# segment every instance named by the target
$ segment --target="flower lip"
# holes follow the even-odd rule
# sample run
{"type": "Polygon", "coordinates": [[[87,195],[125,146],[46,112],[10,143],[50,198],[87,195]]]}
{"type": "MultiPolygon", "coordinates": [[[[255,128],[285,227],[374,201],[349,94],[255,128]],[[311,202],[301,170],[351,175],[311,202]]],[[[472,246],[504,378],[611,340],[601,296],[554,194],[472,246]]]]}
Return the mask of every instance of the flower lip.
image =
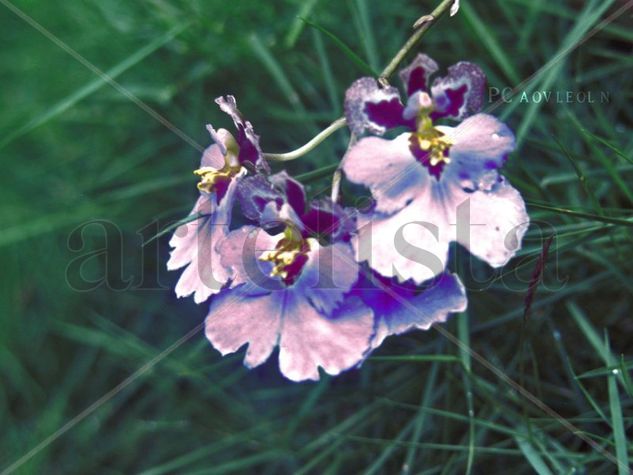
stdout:
{"type": "Polygon", "coordinates": [[[276,245],[274,250],[266,251],[259,256],[259,260],[273,263],[270,277],[279,277],[286,286],[292,285],[300,275],[303,268],[308,260],[308,253],[310,250],[310,246],[307,240],[303,238],[302,234],[292,223],[288,223],[284,231],[284,236],[276,245]]]}

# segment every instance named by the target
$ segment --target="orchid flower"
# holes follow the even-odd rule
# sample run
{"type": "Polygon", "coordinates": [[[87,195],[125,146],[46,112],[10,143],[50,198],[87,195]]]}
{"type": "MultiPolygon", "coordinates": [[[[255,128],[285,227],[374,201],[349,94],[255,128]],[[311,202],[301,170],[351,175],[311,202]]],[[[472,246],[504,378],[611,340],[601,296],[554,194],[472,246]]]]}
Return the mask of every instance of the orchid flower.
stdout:
{"type": "Polygon", "coordinates": [[[430,57],[420,53],[400,74],[408,95],[406,106],[401,102],[398,90],[393,87],[381,88],[373,78],[360,78],[347,90],[345,103],[346,119],[351,130],[356,136],[368,132],[381,136],[390,129],[406,129],[391,140],[375,137],[361,138],[346,154],[341,167],[349,181],[369,187],[375,203],[373,210],[358,217],[359,232],[353,241],[359,261],[365,261],[381,275],[405,281],[410,279],[419,284],[443,272],[448,258],[449,242],[456,241],[468,248],[471,253],[495,267],[504,266],[520,247],[529,220],[522,197],[498,172],[515,146],[514,135],[506,125],[490,115],[478,112],[482,109],[486,80],[482,70],[472,63],[460,62],[450,67],[447,76],[429,80],[439,67],[430,57]],[[444,119],[463,121],[454,127],[439,124],[444,119]]]}
{"type": "Polygon", "coordinates": [[[249,369],[260,365],[269,358],[275,347],[279,345],[279,366],[282,374],[292,381],[319,380],[319,366],[328,374],[335,375],[360,363],[369,349],[374,330],[373,312],[358,297],[346,295],[357,281],[359,271],[344,223],[348,217],[341,207],[333,203],[319,202],[307,204],[302,186],[283,173],[267,177],[251,177],[241,184],[239,198],[244,215],[251,220],[259,221],[258,225],[246,225],[229,233],[218,246],[222,264],[232,275],[230,285],[212,299],[206,323],[206,337],[222,355],[234,352],[248,343],[244,363],[249,369]],[[327,239],[329,243],[321,243],[314,236],[327,239]]]}
{"type": "Polygon", "coordinates": [[[216,98],[216,103],[232,118],[237,130],[236,137],[224,129],[215,130],[210,124],[206,126],[215,143],[207,148],[202,155],[200,167],[193,173],[201,178],[197,186],[200,194],[189,216],[191,220],[177,228],[169,243],[172,249],[166,268],[173,270],[185,267],[175,289],[178,298],[193,294],[195,303],[201,303],[220,290],[230,277],[230,273],[221,264],[217,248],[218,242],[228,234],[236,189],[239,181],[245,177],[249,169],[267,170],[267,165],[262,156],[259,146],[259,138],[254,132],[251,123],[243,119],[233,96],[216,98]]]}

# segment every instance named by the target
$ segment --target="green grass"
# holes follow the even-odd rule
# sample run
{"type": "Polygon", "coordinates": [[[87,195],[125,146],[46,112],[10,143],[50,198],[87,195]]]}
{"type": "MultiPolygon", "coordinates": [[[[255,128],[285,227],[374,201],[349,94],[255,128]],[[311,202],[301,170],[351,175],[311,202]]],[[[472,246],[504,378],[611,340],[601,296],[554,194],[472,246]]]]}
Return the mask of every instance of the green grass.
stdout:
{"type": "MultiPolygon", "coordinates": [[[[455,18],[444,18],[425,35],[420,47],[445,67],[461,59],[476,62],[486,71],[491,87],[513,87],[561,54],[527,89],[608,91],[610,103],[520,103],[519,97],[494,109],[520,136],[521,146],[510,158],[504,172],[526,198],[533,223],[518,256],[500,271],[476,261],[467,269],[466,253],[456,248],[452,267],[461,272],[469,290],[469,309],[442,326],[576,427],[584,440],[534,405],[464,350],[433,330],[390,339],[358,370],[314,384],[292,384],[279,376],[275,359],[250,373],[241,364],[241,354],[221,358],[198,330],[177,348],[172,345],[203,322],[207,306],[175,298],[172,290],[179,273],[166,273],[170,225],[184,218],[193,204],[198,151],[0,3],[1,40],[0,181],[0,427],[0,473],[22,459],[14,473],[194,474],[243,473],[503,474],[511,467],[514,474],[627,473],[631,455],[633,340],[631,336],[633,233],[633,168],[631,34],[623,15],[577,47],[569,49],[624,3],[597,1],[462,0],[462,11],[455,18]],[[528,321],[522,321],[525,292],[545,238],[555,235],[528,321]],[[94,253],[79,269],[77,257],[94,253]],[[98,285],[105,275],[111,285],[98,285]]],[[[14,4],[198,144],[207,145],[206,122],[225,128],[231,123],[213,104],[214,97],[232,92],[260,135],[265,152],[285,152],[300,146],[340,115],[345,87],[368,70],[380,71],[409,35],[412,23],[438,2],[398,0],[227,2],[219,0],[170,0],[54,2],[15,0],[14,4]]],[[[328,191],[330,177],[348,142],[345,132],[338,132],[313,152],[287,166],[314,194],[328,191]]]]}

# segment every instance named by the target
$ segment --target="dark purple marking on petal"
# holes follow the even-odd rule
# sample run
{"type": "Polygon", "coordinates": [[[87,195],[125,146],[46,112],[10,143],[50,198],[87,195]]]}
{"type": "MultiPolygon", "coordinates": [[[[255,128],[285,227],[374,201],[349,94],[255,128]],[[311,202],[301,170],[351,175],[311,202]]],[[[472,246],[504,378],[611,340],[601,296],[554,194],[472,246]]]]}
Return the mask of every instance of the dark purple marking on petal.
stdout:
{"type": "Polygon", "coordinates": [[[339,224],[338,219],[335,215],[327,211],[319,209],[311,208],[308,212],[300,217],[305,226],[305,232],[312,234],[330,235],[337,230],[339,224]]]}
{"type": "Polygon", "coordinates": [[[435,79],[431,88],[436,111],[432,115],[432,119],[447,117],[460,120],[479,112],[483,106],[486,86],[486,77],[483,71],[475,64],[462,61],[448,68],[448,74],[444,77],[435,79]]]}
{"type": "Polygon", "coordinates": [[[332,242],[341,241],[349,241],[355,229],[356,220],[354,210],[349,208],[345,208],[334,202],[328,198],[316,200],[311,203],[309,209],[301,218],[304,224],[306,233],[311,234],[317,234],[323,237],[330,238],[332,242]]]}
{"type": "Polygon", "coordinates": [[[409,66],[401,70],[399,74],[403,84],[407,91],[407,95],[410,96],[419,91],[428,91],[430,78],[438,69],[437,63],[427,55],[419,53],[409,66]]]}
{"type": "Polygon", "coordinates": [[[286,182],[286,193],[288,202],[299,216],[304,213],[306,205],[306,199],[305,192],[302,185],[297,181],[289,177],[286,182]]]}
{"type": "Polygon", "coordinates": [[[214,189],[216,196],[216,201],[218,205],[220,204],[225,195],[227,191],[232,178],[221,178],[215,182],[214,189]]]}
{"type": "Polygon", "coordinates": [[[447,88],[443,91],[444,95],[442,96],[444,105],[437,110],[432,112],[430,116],[433,121],[439,118],[448,117],[456,118],[460,117],[460,110],[464,105],[468,91],[468,86],[464,84],[458,88],[454,89],[447,88]]]}
{"type": "Polygon", "coordinates": [[[237,130],[236,141],[240,149],[238,157],[239,164],[252,163],[264,171],[269,171],[269,167],[267,163],[264,159],[259,144],[259,136],[255,134],[254,129],[251,123],[244,119],[237,106],[235,97],[230,94],[225,97],[219,97],[214,100],[219,106],[223,112],[227,113],[232,119],[237,130]]]}
{"type": "Polygon", "coordinates": [[[499,166],[496,161],[492,160],[489,160],[485,162],[484,167],[487,170],[495,170],[499,168],[499,166]]]}
{"type": "Polygon", "coordinates": [[[399,98],[394,98],[389,100],[385,100],[375,103],[367,102],[365,106],[365,112],[368,118],[371,122],[387,129],[394,128],[400,126],[404,126],[414,131],[416,126],[414,119],[408,120],[404,120],[403,115],[404,107],[399,98]]]}
{"type": "MultiPolygon", "coordinates": [[[[413,133],[409,139],[409,149],[418,161],[428,170],[429,174],[436,178],[439,182],[445,164],[444,160],[435,165],[431,165],[430,160],[430,153],[421,149],[419,143],[418,137],[413,133]]],[[[444,150],[444,156],[449,156],[449,149],[444,150]]]]}
{"type": "Polygon", "coordinates": [[[269,177],[272,183],[285,194],[286,200],[294,210],[299,217],[305,213],[306,203],[306,197],[304,189],[300,182],[297,181],[292,178],[284,171],[283,171],[269,177]]]}
{"type": "Polygon", "coordinates": [[[362,135],[366,130],[374,134],[381,135],[389,128],[382,123],[401,125],[403,105],[401,104],[398,90],[393,87],[381,88],[376,80],[370,77],[364,77],[355,81],[346,91],[344,109],[348,126],[355,135],[362,135]],[[375,109],[376,104],[386,104],[375,109]],[[370,109],[374,118],[368,116],[370,109]],[[369,104],[373,106],[368,109],[369,104]]]}
{"type": "Polygon", "coordinates": [[[260,223],[263,211],[266,205],[271,202],[275,202],[279,210],[284,202],[283,193],[274,187],[272,183],[263,175],[254,175],[241,178],[237,184],[236,195],[243,213],[247,219],[260,223]]]}

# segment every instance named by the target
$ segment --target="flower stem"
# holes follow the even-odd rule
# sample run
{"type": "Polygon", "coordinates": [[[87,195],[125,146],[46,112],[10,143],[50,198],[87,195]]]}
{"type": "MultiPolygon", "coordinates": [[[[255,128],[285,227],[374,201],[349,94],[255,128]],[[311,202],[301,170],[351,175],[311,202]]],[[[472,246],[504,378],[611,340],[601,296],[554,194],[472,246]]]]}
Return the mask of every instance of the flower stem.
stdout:
{"type": "Polygon", "coordinates": [[[345,117],[341,117],[330,124],[329,126],[314,137],[308,142],[296,150],[286,153],[274,154],[276,153],[263,153],[265,159],[273,161],[281,161],[279,162],[294,160],[309,152],[315,148],[328,137],[335,132],[346,125],[346,121],[345,117]]]}
{"type": "Polygon", "coordinates": [[[454,2],[454,0],[444,0],[428,15],[426,15],[417,20],[413,27],[417,29],[409,38],[402,47],[396,54],[385,68],[380,75],[379,80],[383,82],[390,78],[408,53],[414,48],[424,35],[438,19],[448,11],[454,2]]]}
{"type": "MultiPolygon", "coordinates": [[[[417,20],[414,25],[415,31],[409,38],[381,73],[378,79],[383,86],[388,84],[388,80],[392,75],[409,52],[414,48],[424,35],[439,18],[448,11],[455,0],[442,0],[442,2],[432,11],[430,15],[426,15],[417,20]]],[[[264,158],[271,161],[277,161],[281,162],[294,160],[313,150],[322,142],[336,131],[346,125],[346,120],[344,116],[333,121],[328,127],[319,133],[308,142],[297,149],[286,153],[263,153],[264,158]]],[[[337,190],[332,190],[337,194],[337,190]]]]}

